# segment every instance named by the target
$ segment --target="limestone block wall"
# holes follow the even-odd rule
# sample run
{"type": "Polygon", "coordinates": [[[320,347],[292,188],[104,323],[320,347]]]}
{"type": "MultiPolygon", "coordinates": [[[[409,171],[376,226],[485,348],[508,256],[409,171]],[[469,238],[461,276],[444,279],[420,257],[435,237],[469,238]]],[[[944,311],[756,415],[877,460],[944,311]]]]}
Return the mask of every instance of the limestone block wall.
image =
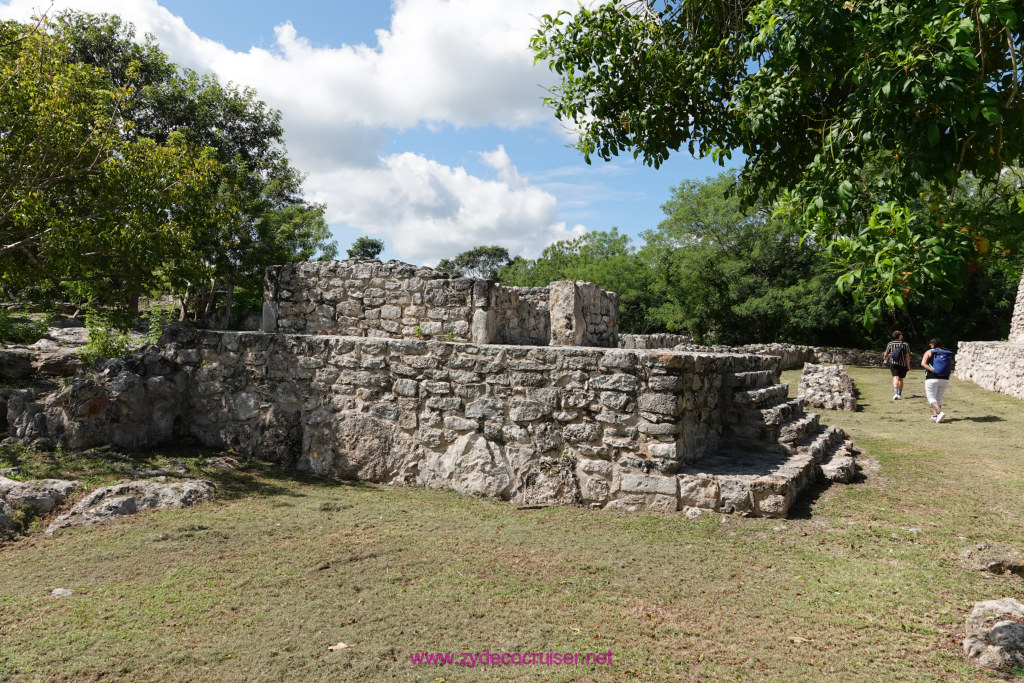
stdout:
{"type": "Polygon", "coordinates": [[[682,344],[693,344],[693,340],[690,336],[676,334],[664,333],[656,333],[654,334],[623,334],[619,336],[619,342],[618,347],[626,349],[669,349],[682,344]]]}
{"type": "Polygon", "coordinates": [[[170,332],[166,352],[182,365],[189,377],[189,414],[184,423],[194,437],[211,446],[236,448],[241,454],[282,461],[321,475],[447,488],[529,504],[580,503],[590,505],[679,509],[678,469],[718,450],[731,418],[726,403],[734,373],[777,369],[777,358],[706,354],[446,343],[435,341],[178,330],[170,332]]]}
{"type": "Polygon", "coordinates": [[[1013,316],[1011,322],[1011,327],[1009,335],[1009,341],[1024,343],[1024,273],[1022,273],[1022,278],[1018,290],[1013,316]]]}
{"type": "Polygon", "coordinates": [[[263,331],[293,334],[325,334],[383,338],[436,339],[524,345],[552,345],[616,346],[618,297],[588,282],[561,282],[545,288],[509,288],[481,278],[455,278],[435,270],[394,261],[350,260],[338,262],[313,262],[269,267],[266,274],[263,331]]]}
{"type": "Polygon", "coordinates": [[[577,281],[576,286],[582,301],[582,312],[586,327],[583,346],[614,347],[618,346],[617,331],[617,323],[619,299],[617,294],[605,291],[593,283],[577,281]]]}
{"type": "MultiPolygon", "coordinates": [[[[1024,341],[1016,342],[972,342],[959,342],[957,349],[954,374],[959,379],[969,380],[986,389],[1024,399],[1024,341]]],[[[1018,311],[1022,308],[1018,300],[1018,311]]]]}
{"type": "Polygon", "coordinates": [[[1014,310],[1008,342],[989,341],[985,342],[960,342],[958,346],[954,372],[956,377],[974,382],[983,388],[1024,399],[1024,275],[1022,275],[1014,310]]]}
{"type": "Polygon", "coordinates": [[[594,284],[581,281],[560,281],[550,283],[548,289],[550,293],[548,306],[551,321],[550,344],[558,346],[587,346],[614,347],[618,345],[617,333],[618,295],[602,290],[594,284]]]}
{"type": "Polygon", "coordinates": [[[314,262],[268,267],[265,283],[264,332],[312,334],[334,334],[369,337],[442,338],[448,335],[461,340],[469,340],[474,306],[474,294],[486,305],[488,291],[474,291],[474,285],[487,282],[463,278],[453,278],[432,269],[393,261],[384,263],[374,260],[350,260],[334,262],[314,262]]]}
{"type": "MultiPolygon", "coordinates": [[[[549,291],[546,287],[530,288],[508,287],[492,285],[490,289],[490,300],[489,305],[494,317],[494,329],[489,338],[493,343],[520,345],[547,345],[550,337],[549,291]]],[[[474,335],[474,341],[483,339],[478,335],[474,335]]]]}

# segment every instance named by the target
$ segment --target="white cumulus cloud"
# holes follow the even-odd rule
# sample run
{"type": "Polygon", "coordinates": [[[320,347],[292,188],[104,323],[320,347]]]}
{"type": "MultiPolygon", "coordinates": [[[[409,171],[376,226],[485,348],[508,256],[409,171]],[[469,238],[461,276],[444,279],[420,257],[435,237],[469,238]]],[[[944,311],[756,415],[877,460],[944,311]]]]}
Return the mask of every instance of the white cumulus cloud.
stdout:
{"type": "MultiPolygon", "coordinates": [[[[585,232],[581,225],[570,229],[557,219],[557,204],[554,196],[534,186],[479,178],[458,167],[454,168],[412,153],[402,153],[384,158],[375,169],[344,168],[311,176],[307,183],[314,199],[328,203],[328,220],[362,227],[373,234],[385,237],[399,257],[432,264],[473,246],[499,244],[516,254],[535,257],[542,247],[553,241],[572,238],[585,232]]],[[[498,172],[518,175],[512,165],[498,172]]],[[[489,155],[505,154],[500,148],[489,155]]]]}
{"type": "MultiPolygon", "coordinates": [[[[557,196],[535,186],[519,174],[503,146],[480,154],[480,159],[496,172],[494,180],[475,177],[462,168],[446,166],[415,153],[386,155],[382,152],[396,131],[420,128],[443,131],[471,126],[494,126],[505,129],[551,125],[551,113],[540,105],[543,88],[553,78],[545,67],[535,67],[527,44],[541,14],[576,8],[576,0],[395,0],[390,26],[376,31],[376,45],[315,46],[287,22],[275,27],[275,44],[269,49],[254,47],[241,52],[199,35],[155,0],[56,0],[51,11],[73,10],[117,14],[136,25],[140,33],[152,33],[174,62],[200,71],[216,73],[221,81],[252,87],[265,102],[282,111],[289,152],[296,166],[310,173],[305,186],[311,199],[327,202],[331,225],[386,238],[390,248],[404,259],[431,262],[481,244],[501,244],[514,253],[537,254],[548,242],[581,233],[581,225],[570,230],[559,220],[557,196]]],[[[0,18],[26,19],[40,9],[40,0],[0,0],[0,18]]]]}

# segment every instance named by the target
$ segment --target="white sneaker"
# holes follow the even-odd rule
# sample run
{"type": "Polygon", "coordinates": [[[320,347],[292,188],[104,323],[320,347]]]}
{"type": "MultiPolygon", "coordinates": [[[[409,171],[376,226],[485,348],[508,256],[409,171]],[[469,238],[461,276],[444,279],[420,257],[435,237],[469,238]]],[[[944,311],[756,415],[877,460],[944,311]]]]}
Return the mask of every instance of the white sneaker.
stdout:
{"type": "Polygon", "coordinates": [[[892,398],[893,401],[898,400],[900,397],[899,393],[894,393],[893,397],[892,398]]]}
{"type": "Polygon", "coordinates": [[[946,414],[943,412],[941,412],[936,416],[935,421],[936,423],[940,423],[944,418],[946,414]]]}

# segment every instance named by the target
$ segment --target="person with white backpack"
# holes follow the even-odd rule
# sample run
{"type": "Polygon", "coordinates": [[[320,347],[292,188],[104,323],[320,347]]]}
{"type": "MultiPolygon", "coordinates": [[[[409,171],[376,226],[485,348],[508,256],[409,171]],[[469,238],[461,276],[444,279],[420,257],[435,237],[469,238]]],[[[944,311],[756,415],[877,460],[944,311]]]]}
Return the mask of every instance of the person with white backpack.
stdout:
{"type": "Polygon", "coordinates": [[[930,348],[922,357],[921,366],[926,370],[925,387],[925,393],[933,414],[931,419],[940,424],[946,415],[943,409],[942,400],[945,392],[949,385],[949,379],[953,366],[953,352],[943,348],[941,338],[932,338],[929,342],[930,348]]]}

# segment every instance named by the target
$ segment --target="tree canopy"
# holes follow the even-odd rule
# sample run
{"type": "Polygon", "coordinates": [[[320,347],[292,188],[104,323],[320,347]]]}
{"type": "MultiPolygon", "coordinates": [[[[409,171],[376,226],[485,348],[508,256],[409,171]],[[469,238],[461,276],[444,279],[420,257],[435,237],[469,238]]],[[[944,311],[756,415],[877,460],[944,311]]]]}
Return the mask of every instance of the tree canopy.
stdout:
{"type": "Polygon", "coordinates": [[[101,68],[68,60],[69,50],[58,28],[43,21],[33,26],[9,22],[0,24],[0,280],[6,290],[44,282],[72,286],[89,298],[112,304],[127,304],[126,297],[160,283],[165,268],[188,261],[191,248],[213,210],[213,195],[219,164],[207,151],[188,142],[183,136],[173,133],[160,142],[124,134],[130,128],[123,116],[130,99],[130,88],[116,86],[101,68]]]}
{"type": "Polygon", "coordinates": [[[370,259],[377,258],[384,249],[385,245],[382,240],[365,236],[360,236],[354,241],[352,245],[347,251],[347,258],[354,259],[366,258],[370,259]]]}
{"type": "Polygon", "coordinates": [[[511,263],[512,259],[507,249],[500,246],[493,245],[491,246],[479,246],[459,254],[451,259],[442,259],[437,266],[437,270],[459,276],[478,277],[497,279],[501,268],[511,263]]]}
{"type": "Polygon", "coordinates": [[[945,294],[962,286],[973,264],[997,249],[1018,249],[1024,230],[1024,206],[1019,169],[1024,153],[1024,111],[1021,74],[1022,22],[1016,0],[849,0],[681,0],[677,2],[615,0],[595,8],[544,16],[531,47],[563,79],[546,100],[558,117],[579,128],[578,146],[588,161],[595,156],[606,160],[627,150],[655,167],[680,148],[724,162],[737,151],[744,155],[737,191],[746,206],[767,205],[807,231],[845,266],[844,285],[877,304],[865,309],[867,323],[879,319],[883,308],[945,294]],[[966,189],[974,182],[988,195],[984,209],[966,189]]]}
{"type": "Polygon", "coordinates": [[[776,342],[866,348],[883,346],[893,328],[903,329],[911,343],[922,345],[935,335],[953,343],[961,339],[1005,339],[1024,261],[1024,254],[997,252],[976,264],[965,280],[961,295],[947,311],[934,300],[910,301],[905,308],[881,311],[880,324],[867,331],[861,323],[870,301],[840,291],[835,287],[836,267],[825,246],[813,239],[801,239],[801,230],[760,205],[745,207],[730,189],[735,182],[735,172],[725,172],[714,177],[679,182],[662,208],[666,217],[636,243],[616,229],[589,232],[579,238],[553,243],[536,259],[517,258],[499,271],[499,280],[506,285],[535,287],[566,279],[591,281],[620,295],[619,331],[626,333],[672,332],[690,335],[701,344],[736,344],[776,342]]]}
{"type": "Polygon", "coordinates": [[[261,299],[263,272],[267,265],[335,254],[321,206],[301,197],[302,176],[287,160],[280,113],[267,107],[252,90],[222,85],[214,75],[201,75],[173,64],[150,36],[136,41],[134,27],[115,16],[68,12],[34,26],[4,23],[0,72],[0,152],[3,169],[0,173],[0,254],[28,260],[34,268],[18,268],[15,260],[0,261],[7,289],[41,280],[57,284],[91,302],[119,306],[131,316],[135,297],[163,286],[179,296],[185,308],[224,306],[228,320],[237,297],[250,304],[261,299]]]}

